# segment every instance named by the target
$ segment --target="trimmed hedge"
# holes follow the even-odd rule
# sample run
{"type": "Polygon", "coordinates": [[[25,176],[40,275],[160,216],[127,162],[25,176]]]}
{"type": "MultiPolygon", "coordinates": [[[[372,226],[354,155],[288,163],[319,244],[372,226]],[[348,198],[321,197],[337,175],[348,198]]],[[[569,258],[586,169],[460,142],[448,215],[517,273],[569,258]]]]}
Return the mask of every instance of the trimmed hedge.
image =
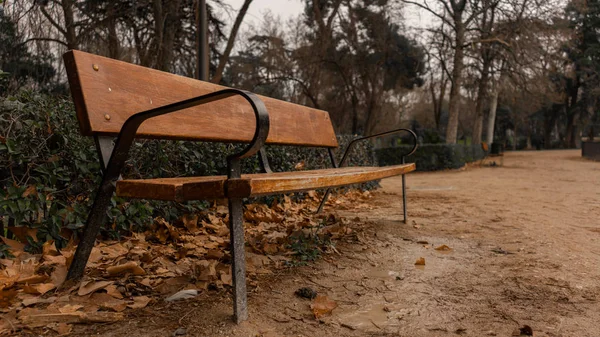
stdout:
{"type": "MultiPolygon", "coordinates": [[[[40,243],[53,238],[59,247],[66,242],[61,237],[62,228],[76,229],[82,227],[86,220],[97,187],[101,178],[100,167],[92,137],[81,137],[73,105],[69,98],[55,97],[29,92],[21,92],[14,96],[0,99],[0,223],[37,228],[40,243]]],[[[124,178],[146,178],[213,175],[226,174],[226,156],[240,149],[241,145],[176,141],[143,140],[135,143],[123,173],[124,178]]],[[[104,235],[118,236],[121,232],[141,230],[159,216],[169,221],[176,221],[184,214],[205,209],[208,203],[204,201],[183,204],[141,200],[129,200],[113,197],[112,204],[108,212],[109,218],[104,235]]],[[[326,149],[274,146],[270,146],[266,149],[274,171],[292,171],[300,162],[305,169],[330,168],[330,160],[326,149]]],[[[355,147],[350,165],[376,165],[373,149],[368,142],[355,147]]],[[[258,158],[254,157],[243,161],[243,170],[247,173],[256,172],[259,168],[258,158]]],[[[339,141],[342,148],[355,137],[351,136],[340,136],[339,141]]],[[[371,183],[362,187],[369,188],[376,184],[371,183]]],[[[342,154],[337,150],[337,159],[342,154]]]]}
{"type": "MultiPolygon", "coordinates": [[[[417,171],[431,171],[447,169],[455,169],[463,167],[467,163],[481,160],[484,156],[484,152],[480,145],[444,144],[423,144],[418,147],[416,152],[412,155],[406,158],[407,163],[416,163],[417,171]]],[[[393,148],[382,148],[376,150],[376,155],[380,166],[399,164],[401,161],[401,154],[409,152],[412,146],[406,145],[401,145],[393,148]]]]}

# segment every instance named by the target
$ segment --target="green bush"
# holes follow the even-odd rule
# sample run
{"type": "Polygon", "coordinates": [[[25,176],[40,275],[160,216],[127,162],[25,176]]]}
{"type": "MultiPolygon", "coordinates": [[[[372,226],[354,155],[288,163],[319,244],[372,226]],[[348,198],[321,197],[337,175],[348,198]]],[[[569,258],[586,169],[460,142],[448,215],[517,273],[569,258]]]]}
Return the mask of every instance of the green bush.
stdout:
{"type": "MultiPolygon", "coordinates": [[[[86,220],[97,187],[101,179],[99,163],[92,138],[80,135],[74,108],[69,98],[56,97],[21,91],[16,96],[0,99],[0,215],[0,222],[10,220],[12,225],[37,228],[41,240],[55,239],[59,247],[65,243],[61,236],[63,228],[76,229],[82,227],[86,220]]],[[[124,178],[148,178],[226,174],[226,156],[240,149],[240,145],[213,143],[174,141],[141,140],[132,147],[131,156],[123,172],[124,178]]],[[[204,209],[208,203],[202,201],[183,204],[141,200],[128,200],[113,198],[104,235],[118,236],[122,232],[142,229],[151,222],[154,217],[160,216],[170,221],[175,220],[185,213],[204,209]]],[[[326,149],[277,146],[268,146],[267,153],[274,171],[289,171],[302,161],[306,170],[330,167],[330,160],[326,149]]],[[[355,147],[350,165],[375,165],[374,151],[368,142],[355,147]]],[[[255,157],[244,161],[244,173],[258,172],[259,164],[255,157]]],[[[338,138],[343,148],[354,136],[343,136],[338,138]]],[[[341,152],[336,149],[336,157],[340,158],[341,152]]],[[[368,183],[365,188],[375,186],[368,183]]]]}
{"type": "MultiPolygon", "coordinates": [[[[414,154],[406,158],[406,163],[416,163],[417,171],[431,171],[447,169],[456,169],[462,167],[467,163],[476,161],[482,159],[484,155],[481,145],[442,144],[421,144],[414,154]]],[[[382,148],[376,150],[376,155],[380,166],[392,165],[401,163],[401,154],[409,152],[412,146],[399,146],[391,148],[382,148]]]]}

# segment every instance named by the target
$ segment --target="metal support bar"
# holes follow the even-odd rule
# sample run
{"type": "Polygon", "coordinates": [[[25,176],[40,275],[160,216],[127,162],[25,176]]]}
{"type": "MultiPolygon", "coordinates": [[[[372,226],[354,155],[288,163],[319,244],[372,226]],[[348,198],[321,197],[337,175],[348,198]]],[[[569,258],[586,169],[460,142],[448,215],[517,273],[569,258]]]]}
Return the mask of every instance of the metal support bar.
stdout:
{"type": "Polygon", "coordinates": [[[239,159],[251,156],[258,152],[267,139],[269,128],[269,118],[265,105],[257,95],[245,91],[234,89],[226,89],[139,113],[133,115],[124,123],[118,136],[96,197],[84,228],[84,232],[76,251],[71,265],[68,272],[67,279],[79,279],[83,274],[90,254],[112,196],[115,190],[115,184],[119,177],[138,129],[145,120],[184,109],[216,101],[236,95],[242,96],[251,105],[256,117],[256,129],[252,140],[248,146],[239,153],[227,158],[239,159]]]}
{"type": "Polygon", "coordinates": [[[103,173],[106,169],[111,155],[114,149],[114,142],[113,144],[114,139],[113,137],[99,136],[94,136],[97,152],[100,160],[101,166],[103,173]]]}
{"type": "MultiPolygon", "coordinates": [[[[405,225],[407,222],[407,201],[405,183],[406,183],[405,178],[405,174],[402,174],[402,187],[403,207],[403,221],[405,225]]],[[[403,156],[402,155],[401,160],[402,164],[405,164],[405,157],[403,156]]]]}
{"type": "MultiPolygon", "coordinates": [[[[406,154],[402,154],[402,164],[404,164],[404,157],[408,156],[412,154],[416,151],[417,147],[418,140],[416,134],[412,130],[402,128],[377,134],[369,136],[358,138],[350,142],[347,147],[338,166],[336,166],[335,161],[332,150],[330,148],[330,156],[335,167],[344,167],[350,151],[357,142],[379,137],[385,136],[396,133],[404,131],[409,133],[414,139],[414,144],[412,149],[406,154]]],[[[328,188],[316,212],[317,213],[321,212],[330,194],[331,188],[328,188]]],[[[403,176],[403,190],[404,188],[404,173],[403,176]]],[[[406,221],[406,210],[405,212],[405,223],[406,221]]]]}
{"type": "MultiPolygon", "coordinates": [[[[331,188],[328,188],[325,193],[325,194],[322,199],[316,212],[316,214],[320,213],[323,209],[328,198],[331,192],[331,188]]],[[[328,148],[328,151],[329,155],[332,165],[333,168],[338,168],[338,165],[335,159],[335,155],[332,148],[328,148]]]]}
{"type": "MultiPolygon", "coordinates": [[[[234,321],[238,324],[248,318],[247,299],[245,250],[243,216],[243,206],[241,198],[229,198],[229,214],[230,236],[230,246],[231,254],[233,259],[231,268],[232,274],[234,310],[234,321]]],[[[232,156],[228,158],[228,179],[235,179],[241,177],[241,163],[238,157],[232,156]]]]}
{"type": "Polygon", "coordinates": [[[263,146],[259,151],[258,156],[259,162],[261,166],[264,173],[273,173],[272,169],[271,169],[269,161],[267,155],[266,150],[263,146]]]}

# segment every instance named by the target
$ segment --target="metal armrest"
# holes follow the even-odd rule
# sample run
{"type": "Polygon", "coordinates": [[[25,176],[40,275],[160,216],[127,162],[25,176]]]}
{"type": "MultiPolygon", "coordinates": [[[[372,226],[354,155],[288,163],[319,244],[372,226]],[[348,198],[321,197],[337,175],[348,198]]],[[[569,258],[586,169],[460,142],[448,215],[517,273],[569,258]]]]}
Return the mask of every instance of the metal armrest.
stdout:
{"type": "Polygon", "coordinates": [[[415,133],[409,129],[401,128],[399,129],[393,130],[373,135],[359,138],[354,140],[349,143],[339,164],[339,167],[343,167],[347,159],[349,153],[352,148],[357,142],[362,141],[369,139],[376,138],[404,131],[410,133],[414,139],[414,144],[412,149],[406,154],[402,155],[403,158],[412,154],[416,151],[417,147],[417,137],[415,133]]]}
{"type": "MultiPolygon", "coordinates": [[[[256,118],[256,129],[252,140],[248,146],[240,152],[227,157],[229,178],[237,178],[241,176],[240,159],[249,157],[258,152],[267,139],[269,128],[269,116],[264,104],[257,95],[237,89],[227,89],[135,114],[128,118],[122,127],[104,173],[100,187],[93,204],[81,239],[68,272],[67,279],[76,279],[82,276],[88,259],[104,216],[115,188],[115,183],[118,178],[128,156],[129,151],[140,125],[148,119],[195,106],[219,100],[236,95],[244,97],[253,108],[256,118]]],[[[239,209],[241,213],[241,200],[239,209]]]]}
{"type": "Polygon", "coordinates": [[[247,100],[252,107],[256,118],[256,129],[252,140],[246,148],[238,153],[228,156],[227,162],[236,162],[240,159],[249,157],[257,153],[264,144],[267,138],[269,130],[269,117],[265,106],[261,99],[255,94],[241,90],[235,89],[226,89],[205,95],[134,114],[125,121],[116,141],[115,146],[105,171],[105,177],[106,181],[114,181],[118,178],[126,160],[131,146],[135,138],[138,129],[144,121],[162,115],[178,111],[195,106],[209,103],[237,95],[241,96],[247,100]]]}

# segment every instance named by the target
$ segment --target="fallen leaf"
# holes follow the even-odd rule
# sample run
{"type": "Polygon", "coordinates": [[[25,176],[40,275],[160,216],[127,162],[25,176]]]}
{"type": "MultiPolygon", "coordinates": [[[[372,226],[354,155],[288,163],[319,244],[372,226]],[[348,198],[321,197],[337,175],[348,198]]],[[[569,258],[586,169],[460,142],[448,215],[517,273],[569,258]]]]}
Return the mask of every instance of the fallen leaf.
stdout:
{"type": "Polygon", "coordinates": [[[16,310],[12,310],[12,311],[0,315],[0,336],[14,336],[13,332],[16,333],[16,331],[12,331],[16,328],[17,321],[17,317],[16,310]]]}
{"type": "Polygon", "coordinates": [[[146,296],[138,296],[133,298],[134,303],[132,304],[130,304],[126,305],[130,308],[134,309],[138,309],[146,307],[151,300],[151,298],[146,296]]]}
{"type": "Polygon", "coordinates": [[[182,290],[165,299],[165,301],[170,302],[196,297],[199,293],[198,290],[194,289],[188,289],[186,290],[182,290]]]}
{"type": "Polygon", "coordinates": [[[57,288],[59,287],[65,282],[68,271],[68,269],[66,265],[57,265],[59,266],[55,266],[55,268],[50,277],[52,282],[57,288]]]}
{"type": "Polygon", "coordinates": [[[17,290],[15,289],[11,289],[13,290],[4,290],[0,291],[0,308],[6,308],[10,306],[13,300],[17,294],[17,290]]]}
{"type": "Polygon", "coordinates": [[[113,298],[122,299],[123,299],[123,295],[121,293],[115,285],[110,285],[105,288],[105,291],[106,289],[108,295],[112,296],[113,298]]]}
{"type": "Polygon", "coordinates": [[[226,271],[222,271],[220,274],[220,279],[223,284],[226,285],[232,286],[232,276],[230,270],[226,271]]]}
{"type": "Polygon", "coordinates": [[[95,293],[89,298],[93,303],[101,308],[105,309],[109,309],[116,312],[120,312],[124,311],[127,307],[127,303],[124,301],[113,297],[106,293],[95,293]]]}
{"type": "Polygon", "coordinates": [[[26,190],[22,193],[22,197],[25,198],[31,195],[37,195],[37,191],[35,186],[33,185],[29,185],[26,190]]]}
{"type": "Polygon", "coordinates": [[[106,270],[109,276],[115,276],[121,274],[127,273],[131,273],[134,275],[144,275],[146,274],[145,270],[138,265],[136,261],[131,261],[124,264],[108,267],[106,270]]]}
{"type": "Polygon", "coordinates": [[[47,280],[49,276],[43,275],[39,275],[35,274],[37,275],[32,275],[27,277],[19,278],[17,282],[19,284],[29,284],[29,285],[41,283],[47,280]]]}
{"type": "Polygon", "coordinates": [[[44,243],[42,248],[43,250],[43,256],[59,256],[60,254],[57,249],[53,240],[51,240],[44,243]]]}
{"type": "Polygon", "coordinates": [[[121,243],[116,243],[118,244],[113,244],[108,246],[100,247],[100,251],[104,254],[106,258],[111,259],[115,259],[119,257],[127,254],[129,250],[122,245],[121,243]]]}
{"type": "Polygon", "coordinates": [[[313,302],[311,306],[313,313],[316,319],[324,315],[329,314],[337,307],[337,303],[324,295],[317,295],[313,302]]]}
{"type": "Polygon", "coordinates": [[[51,297],[46,299],[35,296],[35,297],[24,299],[21,303],[26,307],[42,303],[46,304],[47,303],[54,303],[57,299],[57,297],[51,297]]]}
{"type": "Polygon", "coordinates": [[[82,305],[76,305],[68,304],[58,309],[60,313],[71,313],[76,312],[85,307],[82,305]]]}
{"type": "Polygon", "coordinates": [[[52,283],[44,283],[40,284],[32,285],[27,284],[22,288],[25,293],[37,295],[42,295],[55,288],[55,285],[52,283]]]}
{"type": "Polygon", "coordinates": [[[79,296],[84,296],[92,293],[114,283],[113,281],[96,281],[93,280],[89,281],[82,281],[79,288],[78,293],[79,296]]]}
{"type": "Polygon", "coordinates": [[[69,324],[65,323],[59,323],[54,326],[52,326],[50,327],[60,335],[66,335],[70,334],[73,328],[73,326],[69,324]]]}
{"type": "Polygon", "coordinates": [[[27,227],[8,227],[8,230],[13,233],[14,237],[18,238],[20,242],[27,242],[29,236],[34,242],[38,242],[37,235],[37,229],[35,229],[27,227]]]}
{"type": "Polygon", "coordinates": [[[25,244],[15,240],[9,239],[5,237],[0,237],[4,243],[8,246],[12,254],[17,257],[23,253],[24,252],[25,244]]]}
{"type": "Polygon", "coordinates": [[[182,217],[183,224],[187,229],[187,230],[191,232],[195,232],[197,230],[198,220],[198,216],[195,216],[187,214],[182,217]]]}
{"type": "Polygon", "coordinates": [[[442,245],[440,246],[435,248],[435,250],[442,251],[450,251],[453,249],[446,245],[442,245]]]}
{"type": "Polygon", "coordinates": [[[415,263],[415,265],[425,265],[425,259],[422,257],[421,257],[417,259],[415,263]]]}

